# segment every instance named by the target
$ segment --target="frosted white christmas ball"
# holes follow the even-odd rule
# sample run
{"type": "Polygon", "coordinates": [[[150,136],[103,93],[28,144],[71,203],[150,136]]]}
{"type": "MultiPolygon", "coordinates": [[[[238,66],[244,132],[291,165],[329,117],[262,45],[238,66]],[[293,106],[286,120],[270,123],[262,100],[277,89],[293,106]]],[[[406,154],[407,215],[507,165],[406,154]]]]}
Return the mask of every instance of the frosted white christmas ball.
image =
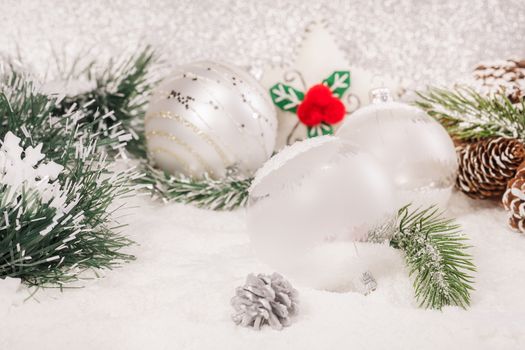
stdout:
{"type": "Polygon", "coordinates": [[[250,175],[262,165],[272,154],[276,139],[277,123],[275,108],[267,93],[254,78],[244,71],[236,67],[222,63],[204,61],[181,66],[155,89],[145,117],[145,130],[149,157],[157,166],[169,172],[199,177],[206,173],[216,178],[223,177],[230,167],[235,167],[241,174],[250,175]]]}
{"type": "Polygon", "coordinates": [[[287,147],[267,162],[257,173],[249,193],[248,224],[252,245],[260,258],[278,271],[297,281],[316,288],[335,290],[359,276],[350,272],[354,267],[363,273],[363,267],[354,243],[367,240],[370,233],[392,215],[392,186],[384,169],[372,156],[361,151],[357,146],[332,136],[324,136],[305,140],[287,147]]]}
{"type": "Polygon", "coordinates": [[[387,89],[377,89],[372,92],[373,96],[373,103],[358,110],[345,120],[336,135],[352,142],[373,155],[388,169],[389,175],[393,181],[396,193],[396,205],[400,207],[410,203],[415,207],[435,205],[445,209],[455,182],[458,166],[454,144],[444,127],[420,109],[409,105],[392,101],[387,89]]]}

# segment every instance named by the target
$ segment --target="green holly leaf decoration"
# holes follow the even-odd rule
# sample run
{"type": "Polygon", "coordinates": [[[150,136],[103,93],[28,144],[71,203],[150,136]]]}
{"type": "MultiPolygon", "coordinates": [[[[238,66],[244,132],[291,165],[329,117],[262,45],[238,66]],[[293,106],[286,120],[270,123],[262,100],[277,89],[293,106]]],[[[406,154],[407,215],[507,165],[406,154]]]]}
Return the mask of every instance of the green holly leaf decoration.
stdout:
{"type": "Polygon", "coordinates": [[[281,110],[296,113],[297,108],[304,98],[304,93],[290,86],[280,83],[278,83],[271,87],[270,90],[271,97],[275,105],[279,107],[281,110]]]}
{"type": "Polygon", "coordinates": [[[330,75],[327,79],[323,80],[323,84],[329,87],[334,95],[341,99],[344,94],[349,87],[351,82],[350,77],[350,71],[336,71],[330,75]]]}
{"type": "Polygon", "coordinates": [[[308,138],[312,138],[315,137],[322,135],[333,135],[334,131],[332,125],[323,122],[320,124],[315,126],[311,126],[307,128],[307,134],[308,138]]]}

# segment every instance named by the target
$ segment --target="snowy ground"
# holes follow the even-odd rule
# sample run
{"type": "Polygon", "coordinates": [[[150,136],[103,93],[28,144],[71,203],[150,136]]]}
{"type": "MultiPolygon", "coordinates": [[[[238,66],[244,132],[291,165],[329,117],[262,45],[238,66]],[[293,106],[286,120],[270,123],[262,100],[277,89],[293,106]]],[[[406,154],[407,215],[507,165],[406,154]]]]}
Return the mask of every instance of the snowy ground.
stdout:
{"type": "Polygon", "coordinates": [[[237,327],[230,321],[231,308],[229,302],[235,289],[249,272],[270,272],[253,255],[245,228],[244,212],[211,212],[176,204],[164,206],[142,198],[135,200],[140,208],[127,218],[130,223],[125,232],[140,244],[132,249],[138,259],[119,270],[110,272],[103,279],[86,282],[85,288],[63,291],[49,290],[41,292],[21,305],[11,307],[0,332],[0,348],[13,350],[33,348],[46,349],[278,349],[433,349],[453,348],[474,349],[524,349],[525,333],[522,322],[525,318],[525,299],[523,295],[525,268],[525,237],[505,229],[505,212],[492,203],[471,201],[457,192],[452,199],[450,212],[457,217],[472,241],[475,260],[479,270],[476,276],[476,290],[472,296],[472,306],[468,311],[450,307],[441,312],[418,309],[414,302],[410,282],[399,256],[392,254],[387,265],[375,272],[379,285],[378,290],[366,297],[357,293],[332,293],[299,287],[301,307],[300,313],[292,326],[280,332],[266,328],[260,332],[237,327]]]}
{"type": "MultiPolygon", "coordinates": [[[[210,212],[176,204],[165,206],[140,197],[136,201],[137,210],[127,218],[126,234],[140,244],[131,249],[138,259],[98,280],[87,281],[83,289],[41,291],[24,303],[19,302],[4,315],[0,298],[0,350],[38,349],[43,350],[228,349],[525,349],[525,296],[525,237],[505,228],[505,212],[494,203],[472,201],[460,194],[454,194],[450,208],[472,240],[474,256],[478,271],[470,310],[447,308],[441,312],[418,309],[413,300],[413,290],[400,256],[393,251],[374,272],[379,282],[378,290],[366,297],[356,293],[331,293],[299,287],[301,307],[299,315],[292,326],[280,332],[265,329],[259,332],[237,327],[230,320],[230,298],[249,272],[271,272],[254,257],[246,233],[244,212],[210,212]]],[[[421,85],[454,83],[479,61],[523,55],[524,18],[523,1],[517,0],[464,2],[450,1],[312,1],[299,0],[281,1],[157,0],[153,2],[141,0],[46,0],[0,0],[0,55],[19,55],[38,71],[53,73],[54,51],[71,59],[89,50],[116,58],[142,44],[150,43],[168,57],[171,64],[203,59],[219,59],[245,66],[258,66],[270,63],[289,62],[306,24],[318,15],[329,20],[351,62],[373,71],[415,80],[421,85]]],[[[26,289],[19,296],[27,297],[26,289]]]]}

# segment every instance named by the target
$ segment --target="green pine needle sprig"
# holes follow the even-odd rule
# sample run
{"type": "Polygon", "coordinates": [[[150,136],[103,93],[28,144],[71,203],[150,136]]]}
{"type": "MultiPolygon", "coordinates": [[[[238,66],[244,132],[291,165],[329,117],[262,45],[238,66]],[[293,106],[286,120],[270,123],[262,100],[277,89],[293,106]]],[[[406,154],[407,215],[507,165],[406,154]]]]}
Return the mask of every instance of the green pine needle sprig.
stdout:
{"type": "Polygon", "coordinates": [[[67,215],[56,222],[56,209],[43,202],[36,191],[27,190],[14,202],[6,201],[7,186],[0,186],[0,209],[4,214],[0,219],[0,278],[9,277],[21,278],[28,285],[41,287],[62,286],[80,279],[86,270],[114,269],[123,263],[134,259],[134,257],[120,251],[134,242],[115,232],[110,223],[108,215],[108,205],[111,199],[127,193],[126,185],[122,184],[123,178],[121,175],[117,180],[120,184],[106,180],[100,182],[100,170],[92,170],[92,175],[72,180],[65,192],[68,197],[67,203],[71,204],[79,197],[78,202],[67,215]],[[41,233],[52,227],[45,235],[41,233]],[[88,196],[87,191],[92,191],[88,196]]]}
{"type": "Polygon", "coordinates": [[[476,270],[471,256],[466,250],[471,247],[466,243],[468,239],[462,234],[460,227],[451,219],[444,218],[437,208],[431,207],[421,210],[409,211],[409,205],[399,209],[398,218],[399,222],[398,229],[391,241],[390,245],[403,251],[410,275],[414,277],[415,296],[421,307],[440,309],[448,305],[455,305],[464,308],[470,305],[470,293],[473,289],[473,278],[472,273],[476,270]]]}
{"type": "Polygon", "coordinates": [[[60,286],[81,279],[85,270],[114,268],[135,257],[120,251],[133,243],[118,232],[118,226],[113,217],[113,204],[116,199],[132,195],[134,189],[129,180],[136,175],[130,172],[110,172],[110,163],[104,154],[107,149],[119,149],[122,145],[118,133],[106,138],[95,128],[99,123],[98,116],[87,122],[87,117],[82,111],[71,108],[63,114],[57,114],[56,99],[38,92],[31,82],[25,81],[23,75],[13,72],[3,78],[0,87],[0,137],[2,141],[9,131],[21,138],[21,148],[36,147],[41,143],[46,162],[52,161],[65,167],[57,178],[58,192],[65,198],[64,207],[68,208],[67,215],[57,216],[57,209],[44,200],[36,189],[25,186],[17,190],[17,196],[10,196],[14,188],[0,181],[0,212],[4,213],[0,218],[0,277],[19,277],[27,284],[37,286],[60,286]]]}
{"type": "Polygon", "coordinates": [[[86,115],[86,121],[98,120],[97,130],[104,133],[117,123],[121,123],[121,128],[132,136],[126,147],[132,155],[144,158],[146,154],[143,117],[147,106],[149,94],[156,82],[152,75],[153,65],[157,62],[157,57],[153,49],[148,46],[122,61],[111,60],[100,70],[100,63],[94,60],[78,68],[80,58],[76,60],[63,79],[68,80],[84,79],[93,84],[93,88],[86,91],[73,94],[68,94],[58,103],[55,113],[61,114],[66,112],[73,106],[82,109],[86,115]]]}
{"type": "Polygon", "coordinates": [[[415,104],[442,123],[453,137],[463,140],[469,140],[497,136],[510,137],[525,140],[525,99],[514,105],[505,95],[483,96],[472,88],[464,86],[457,86],[453,89],[431,88],[424,92],[418,92],[419,99],[415,104]]]}
{"type": "MultiPolygon", "coordinates": [[[[87,145],[92,141],[96,141],[97,147],[103,146],[109,149],[117,149],[123,146],[119,138],[124,132],[116,132],[106,137],[100,137],[101,133],[97,128],[100,117],[95,118],[90,120],[83,111],[73,108],[58,114],[56,110],[57,99],[46,95],[39,92],[37,87],[30,81],[26,80],[27,76],[14,71],[3,77],[0,87],[0,138],[4,137],[9,130],[19,137],[23,137],[23,146],[36,146],[39,142],[43,144],[42,152],[50,159],[67,166],[70,160],[74,160],[76,156],[78,139],[87,145]]],[[[111,130],[117,130],[121,124],[115,124],[111,130]]]]}
{"type": "Polygon", "coordinates": [[[144,162],[139,168],[143,176],[137,179],[137,182],[150,192],[153,197],[159,198],[167,202],[176,202],[186,204],[191,204],[197,207],[212,210],[231,210],[245,206],[248,198],[248,190],[252,182],[252,178],[240,178],[234,175],[229,175],[219,180],[215,180],[206,175],[202,179],[198,179],[180,175],[176,176],[155,168],[149,164],[144,162]]]}

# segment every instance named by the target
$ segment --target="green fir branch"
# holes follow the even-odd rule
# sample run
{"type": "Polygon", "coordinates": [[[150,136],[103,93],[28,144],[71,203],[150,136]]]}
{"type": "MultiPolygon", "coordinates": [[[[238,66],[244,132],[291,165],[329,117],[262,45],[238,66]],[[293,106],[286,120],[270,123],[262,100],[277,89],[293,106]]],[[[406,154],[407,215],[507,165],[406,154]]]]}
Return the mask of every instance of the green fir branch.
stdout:
{"type": "Polygon", "coordinates": [[[470,87],[458,86],[450,90],[438,88],[430,88],[425,92],[418,92],[419,99],[416,104],[443,124],[452,136],[459,139],[466,140],[496,136],[510,137],[525,140],[525,100],[513,105],[505,95],[483,96],[470,87]]]}
{"type": "Polygon", "coordinates": [[[90,61],[81,68],[78,68],[78,59],[63,79],[74,80],[82,77],[95,84],[91,90],[74,95],[67,94],[57,105],[55,113],[62,114],[66,112],[73,106],[80,108],[85,112],[88,123],[98,119],[100,125],[97,125],[97,129],[104,133],[118,122],[125,132],[131,134],[132,138],[127,144],[127,150],[135,156],[145,158],[146,155],[143,118],[148,101],[148,96],[156,82],[152,77],[153,66],[156,61],[156,54],[150,47],[146,47],[124,61],[116,62],[112,60],[100,71],[98,61],[90,61]]]}
{"type": "MultiPolygon", "coordinates": [[[[126,186],[106,183],[97,184],[100,172],[94,171],[92,177],[77,179],[81,181],[73,184],[68,193],[70,204],[78,194],[80,201],[66,217],[61,218],[53,229],[44,235],[40,233],[54,224],[56,210],[40,200],[37,193],[31,191],[25,192],[15,203],[5,203],[6,186],[0,187],[0,210],[6,214],[0,219],[0,277],[20,277],[27,285],[47,287],[78,281],[85,270],[111,269],[119,266],[124,262],[135,259],[132,255],[121,252],[122,248],[132,245],[132,241],[114,232],[109,225],[108,208],[109,199],[127,193],[126,186]],[[82,221],[76,222],[77,215],[83,216],[82,221]],[[98,203],[96,196],[104,199],[98,203]],[[89,195],[85,193],[92,191],[89,195]],[[82,186],[86,187],[78,190],[82,186]]],[[[122,183],[123,177],[117,180],[122,183]]]]}
{"type": "Polygon", "coordinates": [[[61,191],[66,197],[65,205],[72,207],[66,216],[56,218],[56,209],[43,202],[35,190],[27,189],[15,197],[9,196],[10,186],[5,184],[0,185],[0,212],[4,213],[0,218],[0,277],[18,277],[28,284],[38,286],[61,285],[81,278],[82,272],[88,269],[111,269],[135,257],[120,251],[133,243],[117,232],[110,208],[115,199],[131,195],[134,189],[128,180],[135,175],[127,172],[112,173],[108,170],[109,164],[104,155],[104,149],[122,147],[118,133],[104,139],[96,128],[99,123],[98,116],[87,122],[87,116],[81,111],[71,109],[63,114],[57,114],[56,99],[39,93],[21,74],[13,73],[3,77],[0,87],[0,140],[10,131],[21,138],[21,147],[41,145],[47,161],[51,160],[65,167],[57,179],[61,191]]]}
{"type": "Polygon", "coordinates": [[[137,181],[154,196],[168,202],[177,202],[185,204],[191,204],[198,207],[213,210],[231,210],[245,206],[248,198],[248,190],[251,184],[252,178],[242,179],[232,175],[228,175],[224,178],[219,180],[215,180],[206,175],[201,179],[196,179],[182,175],[176,176],[170,174],[164,171],[153,168],[150,164],[143,163],[139,169],[143,175],[137,181]]]}
{"type": "MultiPolygon", "coordinates": [[[[26,76],[16,72],[12,72],[4,78],[0,88],[0,139],[4,137],[9,130],[19,137],[23,137],[23,143],[25,147],[34,146],[42,142],[43,146],[42,151],[48,158],[66,166],[70,160],[75,160],[77,149],[77,141],[81,139],[86,143],[96,138],[97,146],[104,146],[108,148],[119,148],[123,145],[118,139],[122,132],[113,134],[107,137],[99,137],[101,133],[95,129],[99,123],[98,117],[90,121],[83,112],[72,108],[60,115],[56,115],[56,99],[40,93],[33,83],[26,80],[26,76]]],[[[116,124],[112,129],[117,129],[120,124],[116,124]]]]}
{"type": "Polygon", "coordinates": [[[471,247],[466,244],[467,238],[461,233],[459,225],[455,224],[453,220],[444,218],[437,208],[433,207],[422,210],[409,211],[409,206],[400,209],[398,213],[399,219],[398,229],[390,244],[395,248],[400,249],[404,252],[406,263],[409,269],[410,276],[414,276],[415,297],[422,307],[440,309],[448,305],[455,305],[465,308],[470,305],[470,293],[473,289],[473,277],[471,273],[475,271],[475,266],[472,261],[472,257],[466,250],[471,247]]]}

